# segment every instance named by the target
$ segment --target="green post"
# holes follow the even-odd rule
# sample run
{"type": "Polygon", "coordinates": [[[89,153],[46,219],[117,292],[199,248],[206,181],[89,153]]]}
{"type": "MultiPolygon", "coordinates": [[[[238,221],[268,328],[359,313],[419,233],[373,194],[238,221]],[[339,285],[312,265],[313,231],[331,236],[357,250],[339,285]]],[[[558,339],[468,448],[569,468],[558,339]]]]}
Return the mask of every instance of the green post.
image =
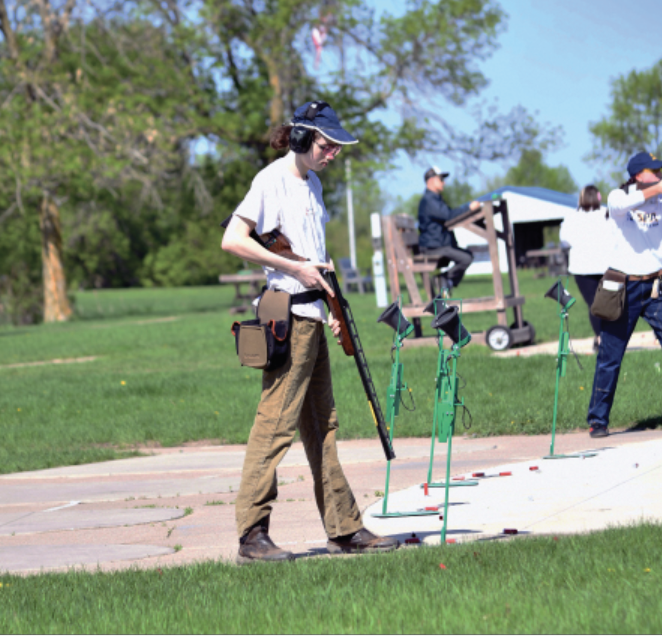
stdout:
{"type": "MultiPolygon", "coordinates": [[[[457,376],[455,370],[456,359],[459,355],[460,346],[454,345],[448,351],[443,348],[443,331],[438,328],[438,347],[437,372],[436,379],[430,459],[426,482],[429,488],[478,486],[478,481],[466,481],[450,483],[448,475],[444,482],[432,483],[432,476],[434,460],[435,439],[437,435],[440,443],[449,442],[454,430],[455,413],[457,402],[457,376]],[[451,363],[453,371],[449,370],[451,363]]],[[[446,300],[438,298],[434,302],[434,311],[436,315],[449,304],[446,300]],[[442,307],[436,306],[438,301],[442,307]]],[[[447,452],[450,452],[450,444],[447,452]]]]}
{"type": "Polygon", "coordinates": [[[464,401],[457,398],[457,364],[461,348],[471,340],[471,336],[462,325],[462,303],[460,299],[459,312],[455,307],[449,308],[447,302],[440,298],[443,307],[438,312],[437,299],[434,305],[435,319],[432,326],[437,329],[439,350],[438,357],[430,462],[427,482],[429,487],[444,487],[445,495],[441,541],[445,543],[448,523],[449,491],[452,486],[477,486],[477,481],[451,484],[452,439],[454,434],[457,406],[464,406],[464,401]],[[434,455],[435,438],[438,433],[440,443],[447,442],[446,475],[443,483],[431,484],[434,455]],[[444,334],[448,335],[453,343],[449,350],[445,350],[443,344],[444,334]]]}
{"type": "MultiPolygon", "coordinates": [[[[403,382],[403,366],[400,362],[400,352],[404,339],[413,332],[414,328],[400,312],[400,298],[382,314],[378,322],[384,322],[393,328],[395,333],[392,349],[394,353],[389,386],[387,390],[387,404],[386,419],[389,429],[389,436],[391,444],[393,440],[395,419],[399,413],[403,390],[409,390],[407,384],[403,382]]],[[[422,510],[393,512],[388,512],[388,501],[390,486],[390,475],[391,461],[387,460],[387,464],[384,497],[381,514],[372,512],[372,516],[385,518],[408,516],[421,516],[437,514],[437,511],[422,510]]]]}
{"type": "Polygon", "coordinates": [[[557,420],[558,400],[560,377],[565,374],[565,359],[569,351],[564,348],[564,344],[569,343],[569,339],[564,337],[564,319],[567,318],[567,312],[561,307],[559,302],[559,315],[560,319],[559,338],[557,358],[554,402],[553,415],[552,434],[550,451],[550,455],[554,456],[555,432],[557,420]]]}
{"type": "MultiPolygon", "coordinates": [[[[460,354],[458,345],[453,345],[449,354],[447,364],[452,365],[452,370],[448,376],[453,379],[449,383],[449,387],[453,387],[452,398],[452,407],[446,415],[451,417],[446,417],[447,427],[446,431],[447,437],[447,454],[446,467],[445,490],[444,516],[440,542],[445,543],[446,539],[449,500],[450,478],[452,447],[452,439],[454,434],[456,407],[463,404],[463,400],[458,402],[455,390],[456,386],[456,373],[457,359],[460,354]]],[[[442,434],[442,429],[440,429],[440,437],[442,434]]]]}
{"type": "MultiPolygon", "coordinates": [[[[389,427],[389,431],[391,446],[393,441],[394,427],[395,418],[399,413],[399,408],[401,397],[401,390],[408,387],[402,384],[403,365],[399,361],[399,355],[402,344],[396,333],[394,345],[395,351],[395,358],[392,365],[391,378],[387,392],[387,412],[386,417],[389,427]]],[[[385,491],[382,512],[383,515],[387,515],[391,460],[387,460],[385,491]]]]}
{"type": "Polygon", "coordinates": [[[556,297],[559,321],[559,339],[556,366],[556,373],[552,429],[550,453],[545,459],[555,459],[589,457],[595,456],[597,453],[589,453],[563,454],[557,455],[554,450],[555,446],[555,436],[557,420],[560,378],[565,377],[567,368],[567,359],[570,352],[570,345],[568,325],[568,311],[577,301],[565,290],[561,277],[559,277],[556,284],[547,292],[546,297],[556,297]]]}

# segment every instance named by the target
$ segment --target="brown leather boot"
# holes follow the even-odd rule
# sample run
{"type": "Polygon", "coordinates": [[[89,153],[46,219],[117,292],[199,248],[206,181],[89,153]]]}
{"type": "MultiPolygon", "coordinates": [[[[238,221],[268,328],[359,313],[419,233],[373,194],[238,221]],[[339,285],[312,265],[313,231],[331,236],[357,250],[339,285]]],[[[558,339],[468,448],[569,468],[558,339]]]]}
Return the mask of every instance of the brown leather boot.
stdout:
{"type": "Polygon", "coordinates": [[[400,545],[397,539],[389,537],[379,537],[364,528],[353,534],[327,540],[327,550],[332,554],[345,553],[374,552],[386,552],[394,550],[400,545]]]}
{"type": "Polygon", "coordinates": [[[283,550],[274,544],[268,534],[268,527],[264,525],[256,525],[241,539],[236,561],[240,565],[258,561],[287,561],[295,559],[293,553],[283,550]]]}

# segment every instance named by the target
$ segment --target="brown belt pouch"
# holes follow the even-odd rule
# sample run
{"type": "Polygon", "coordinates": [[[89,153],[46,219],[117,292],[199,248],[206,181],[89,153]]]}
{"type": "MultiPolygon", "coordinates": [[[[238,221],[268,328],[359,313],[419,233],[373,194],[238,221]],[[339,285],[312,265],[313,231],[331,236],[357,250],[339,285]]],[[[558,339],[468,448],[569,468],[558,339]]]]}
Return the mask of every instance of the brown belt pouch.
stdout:
{"type": "Polygon", "coordinates": [[[614,321],[621,317],[625,303],[627,280],[627,275],[623,273],[610,268],[605,273],[599,283],[594,300],[591,307],[591,313],[595,316],[604,320],[610,321],[614,321]]]}
{"type": "Polygon", "coordinates": [[[287,360],[289,356],[291,320],[291,295],[279,290],[265,290],[259,302],[256,319],[242,322],[235,322],[232,327],[232,332],[235,338],[237,352],[242,366],[246,366],[269,371],[282,366],[287,360]]]}

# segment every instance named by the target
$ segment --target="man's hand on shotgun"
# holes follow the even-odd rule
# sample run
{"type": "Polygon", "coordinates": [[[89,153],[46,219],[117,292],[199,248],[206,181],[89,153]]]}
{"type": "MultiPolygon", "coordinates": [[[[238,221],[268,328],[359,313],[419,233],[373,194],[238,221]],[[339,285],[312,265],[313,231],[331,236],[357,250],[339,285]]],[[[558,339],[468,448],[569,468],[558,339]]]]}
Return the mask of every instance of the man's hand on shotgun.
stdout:
{"type": "Polygon", "coordinates": [[[328,294],[333,297],[334,295],[333,291],[322,275],[323,270],[333,269],[331,263],[314,263],[310,261],[303,261],[305,262],[293,263],[295,267],[293,274],[302,285],[307,289],[320,289],[324,291],[328,294]]]}

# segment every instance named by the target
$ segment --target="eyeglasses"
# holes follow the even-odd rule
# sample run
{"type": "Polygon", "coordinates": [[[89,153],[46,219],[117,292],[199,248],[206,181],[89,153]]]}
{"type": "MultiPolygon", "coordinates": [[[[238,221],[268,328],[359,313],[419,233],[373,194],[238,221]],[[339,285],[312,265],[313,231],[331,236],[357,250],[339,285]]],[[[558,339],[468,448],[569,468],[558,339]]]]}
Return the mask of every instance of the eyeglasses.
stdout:
{"type": "Polygon", "coordinates": [[[323,145],[316,141],[313,142],[319,147],[325,155],[330,156],[336,156],[342,149],[342,145],[338,144],[325,144],[323,145]]]}

